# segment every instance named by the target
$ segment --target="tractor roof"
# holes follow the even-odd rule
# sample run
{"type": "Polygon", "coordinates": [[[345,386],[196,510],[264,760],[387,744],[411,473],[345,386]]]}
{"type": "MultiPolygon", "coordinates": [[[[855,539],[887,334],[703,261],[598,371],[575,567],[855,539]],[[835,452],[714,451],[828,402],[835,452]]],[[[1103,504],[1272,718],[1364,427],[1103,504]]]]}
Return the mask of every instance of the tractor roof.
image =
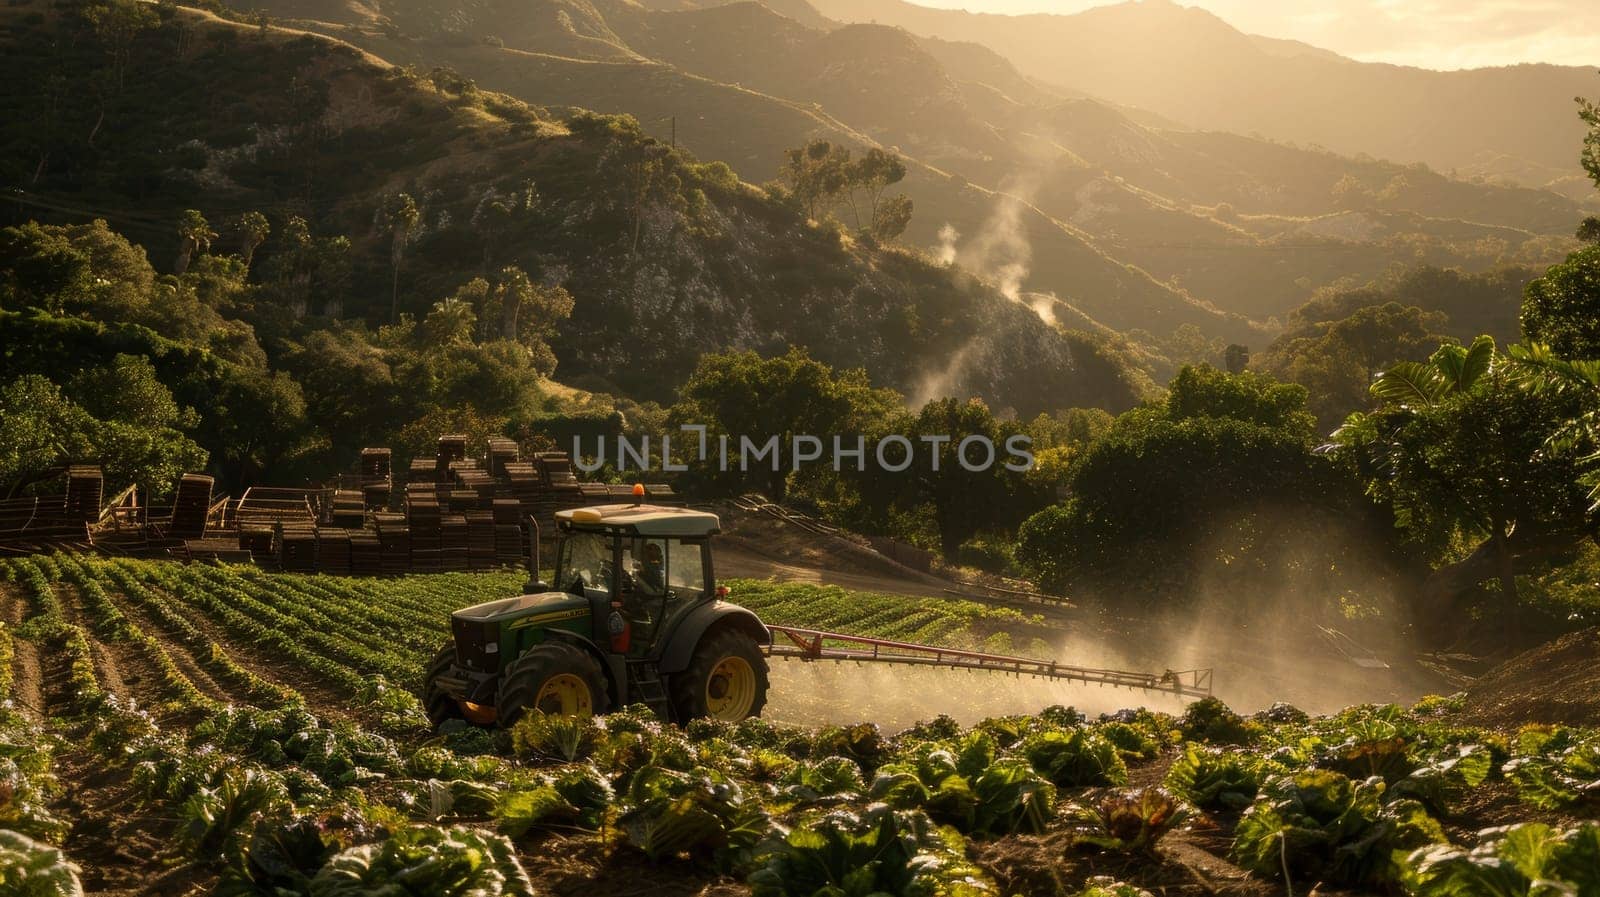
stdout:
{"type": "Polygon", "coordinates": [[[612,504],[562,510],[555,515],[559,523],[584,528],[620,529],[636,535],[650,537],[693,537],[710,535],[720,532],[720,519],[712,513],[684,508],[639,504],[612,504]]]}

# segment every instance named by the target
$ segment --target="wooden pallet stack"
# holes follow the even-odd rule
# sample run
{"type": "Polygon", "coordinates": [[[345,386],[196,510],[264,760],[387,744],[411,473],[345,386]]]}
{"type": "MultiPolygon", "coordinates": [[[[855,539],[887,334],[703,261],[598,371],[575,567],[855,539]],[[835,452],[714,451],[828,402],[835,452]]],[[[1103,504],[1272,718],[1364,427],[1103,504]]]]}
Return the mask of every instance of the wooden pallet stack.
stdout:
{"type": "Polygon", "coordinates": [[[378,575],[383,572],[382,566],[381,543],[378,535],[375,531],[367,529],[348,530],[350,550],[350,574],[358,576],[369,576],[378,575]]]}
{"type": "Polygon", "coordinates": [[[407,487],[406,521],[409,531],[411,566],[418,572],[436,572],[442,569],[442,509],[437,493],[418,483],[410,483],[407,487]]]}
{"type": "Polygon", "coordinates": [[[391,466],[392,460],[392,454],[391,449],[383,447],[368,447],[362,449],[360,459],[360,474],[365,479],[390,479],[392,472],[391,466]]]}
{"type": "Polygon", "coordinates": [[[333,526],[348,529],[360,529],[365,525],[366,501],[362,491],[347,489],[335,490],[332,500],[331,522],[333,526]]]}
{"type": "Polygon", "coordinates": [[[68,520],[93,523],[98,521],[104,497],[104,476],[100,467],[92,465],[76,465],[68,467],[65,503],[65,513],[68,520]]]}
{"type": "Polygon", "coordinates": [[[274,529],[270,526],[255,524],[240,527],[239,533],[238,546],[240,550],[248,551],[251,555],[253,560],[258,564],[273,557],[274,535],[274,529]]]}
{"type": "Polygon", "coordinates": [[[492,569],[497,566],[494,513],[492,510],[471,510],[464,514],[467,530],[467,554],[468,568],[475,571],[492,569]]]}
{"type": "Polygon", "coordinates": [[[448,472],[452,463],[467,459],[467,436],[458,434],[440,436],[437,441],[436,460],[436,469],[441,476],[448,472]]]}
{"type": "Polygon", "coordinates": [[[436,458],[428,457],[418,457],[411,460],[408,472],[407,485],[437,482],[439,468],[436,458]]]}
{"type": "Polygon", "coordinates": [[[400,575],[410,572],[412,567],[410,527],[407,523],[407,517],[403,514],[385,512],[373,515],[379,544],[380,560],[380,571],[387,575],[400,575]]]}
{"type": "Polygon", "coordinates": [[[521,521],[522,515],[520,503],[514,498],[503,498],[494,500],[492,514],[494,541],[494,557],[497,565],[504,567],[512,567],[520,565],[525,555],[525,549],[521,521]]]}
{"type": "Polygon", "coordinates": [[[213,478],[202,474],[182,474],[177,485],[168,535],[174,538],[196,539],[204,537],[207,517],[210,509],[212,497],[213,478]]]}
{"type": "Polygon", "coordinates": [[[351,540],[349,531],[342,527],[319,527],[316,532],[317,560],[317,571],[330,575],[349,576],[352,571],[351,540]]]}
{"type": "Polygon", "coordinates": [[[489,441],[489,471],[492,477],[499,479],[506,479],[506,465],[520,461],[520,448],[514,440],[502,437],[492,437],[489,441]]]}
{"type": "Polygon", "coordinates": [[[463,572],[469,569],[469,534],[467,520],[463,514],[451,513],[440,516],[440,530],[439,569],[444,572],[463,572]]]}
{"type": "Polygon", "coordinates": [[[297,521],[279,521],[275,527],[274,536],[279,567],[286,572],[313,573],[317,571],[317,539],[315,525],[297,521]]]}

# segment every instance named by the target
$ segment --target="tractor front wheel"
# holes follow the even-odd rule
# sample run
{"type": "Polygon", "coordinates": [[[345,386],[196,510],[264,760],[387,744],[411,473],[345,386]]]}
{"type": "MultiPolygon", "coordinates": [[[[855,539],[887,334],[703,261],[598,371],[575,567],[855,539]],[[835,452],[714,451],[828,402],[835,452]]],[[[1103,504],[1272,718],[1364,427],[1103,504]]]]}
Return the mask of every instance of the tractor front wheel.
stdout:
{"type": "Polygon", "coordinates": [[[765,704],[769,684],[767,663],[756,642],[744,632],[726,628],[710,633],[701,640],[687,669],[671,677],[673,706],[681,721],[703,717],[733,722],[758,715],[765,704]]]}
{"type": "Polygon", "coordinates": [[[608,709],[609,701],[604,672],[595,657],[575,645],[558,641],[548,641],[531,648],[511,663],[502,676],[496,704],[497,724],[509,728],[528,711],[535,710],[554,715],[587,716],[604,713],[608,709]]]}
{"type": "Polygon", "coordinates": [[[424,704],[427,717],[435,730],[448,720],[464,718],[457,700],[438,686],[437,679],[449,672],[455,661],[455,650],[453,641],[446,641],[435,656],[428,669],[424,685],[424,704]]]}

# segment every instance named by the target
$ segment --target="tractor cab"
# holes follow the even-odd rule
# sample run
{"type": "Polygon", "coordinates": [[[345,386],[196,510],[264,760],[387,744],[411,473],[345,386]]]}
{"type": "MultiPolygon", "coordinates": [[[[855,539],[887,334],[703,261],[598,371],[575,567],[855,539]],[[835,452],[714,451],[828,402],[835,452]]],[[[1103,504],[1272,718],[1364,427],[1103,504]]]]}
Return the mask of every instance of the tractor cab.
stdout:
{"type": "Polygon", "coordinates": [[[588,508],[559,512],[556,523],[562,534],[555,559],[554,588],[588,601],[597,619],[607,622],[606,638],[617,653],[646,658],[688,610],[715,597],[709,538],[717,529],[716,515],[685,510],[623,506],[623,510],[588,508]],[[613,610],[625,624],[621,632],[614,632],[613,610]]]}
{"type": "Polygon", "coordinates": [[[607,708],[636,702],[648,704],[663,718],[682,721],[698,716],[738,719],[758,714],[766,699],[767,669],[763,647],[770,644],[771,634],[752,612],[721,600],[726,592],[715,585],[711,539],[721,529],[718,517],[709,512],[641,504],[573,508],[556,513],[558,537],[552,584],[538,581],[537,539],[529,562],[534,575],[523,595],[466,607],[452,614],[452,640],[442,647],[429,671],[424,693],[430,718],[437,725],[455,717],[481,724],[509,725],[528,710],[572,714],[604,713],[607,708]]]}

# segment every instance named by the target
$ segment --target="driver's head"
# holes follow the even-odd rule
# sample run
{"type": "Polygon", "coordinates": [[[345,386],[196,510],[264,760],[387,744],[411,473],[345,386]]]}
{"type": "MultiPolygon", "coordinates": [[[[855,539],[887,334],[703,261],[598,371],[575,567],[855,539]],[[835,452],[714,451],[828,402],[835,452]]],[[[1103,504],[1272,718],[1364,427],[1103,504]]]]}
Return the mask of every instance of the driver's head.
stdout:
{"type": "Polygon", "coordinates": [[[663,555],[660,545],[656,543],[646,543],[643,554],[644,563],[648,564],[658,566],[662,563],[663,555]]]}

